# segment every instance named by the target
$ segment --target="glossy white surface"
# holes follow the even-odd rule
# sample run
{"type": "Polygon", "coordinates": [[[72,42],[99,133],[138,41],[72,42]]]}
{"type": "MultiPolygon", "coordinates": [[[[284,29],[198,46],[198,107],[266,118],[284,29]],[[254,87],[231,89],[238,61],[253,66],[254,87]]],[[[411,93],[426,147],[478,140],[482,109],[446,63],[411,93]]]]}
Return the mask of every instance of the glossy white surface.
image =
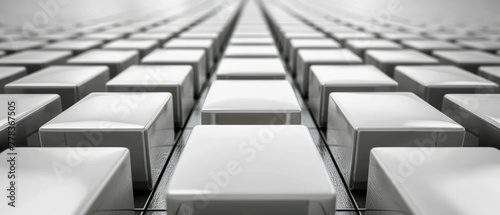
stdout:
{"type": "Polygon", "coordinates": [[[81,40],[67,40],[49,44],[43,47],[43,50],[63,50],[72,51],[74,55],[76,55],[89,50],[92,49],[100,47],[103,43],[102,41],[96,40],[87,40],[89,41],[81,40]]]}
{"type": "Polygon", "coordinates": [[[403,131],[409,129],[413,131],[424,130],[428,130],[434,128],[446,129],[459,131],[463,130],[463,128],[437,110],[433,108],[415,95],[411,93],[387,92],[389,93],[334,93],[329,95],[335,102],[352,124],[356,126],[358,130],[373,130],[384,129],[399,130],[403,131]]]}
{"type": "Polygon", "coordinates": [[[200,32],[186,31],[186,32],[179,34],[178,37],[182,39],[196,39],[194,40],[201,39],[210,39],[214,41],[214,46],[219,48],[220,50],[222,47],[223,43],[221,35],[215,32],[200,32]]]}
{"type": "Polygon", "coordinates": [[[403,40],[401,43],[405,46],[409,48],[415,49],[421,51],[425,53],[430,54],[435,50],[457,50],[462,49],[462,47],[454,43],[438,40],[403,40]]]}
{"type": "Polygon", "coordinates": [[[445,60],[459,64],[465,63],[492,64],[500,64],[500,57],[498,56],[479,51],[437,51],[432,54],[434,55],[444,60],[445,60]]]}
{"type": "Polygon", "coordinates": [[[330,93],[327,133],[328,143],[333,147],[335,156],[339,156],[338,160],[341,171],[348,183],[350,189],[365,189],[368,172],[368,161],[370,150],[375,147],[436,147],[463,146],[464,128],[440,112],[412,93],[381,92],[373,93],[330,93]],[[436,138],[443,136],[447,138],[436,138]]]}
{"type": "Polygon", "coordinates": [[[109,79],[109,69],[105,66],[51,66],[14,81],[4,86],[7,93],[22,93],[41,94],[45,93],[50,94],[57,94],[61,97],[63,109],[66,109],[82,98],[93,92],[105,92],[105,84],[109,79]]]}
{"type": "Polygon", "coordinates": [[[156,40],[129,40],[123,39],[121,40],[115,40],[112,42],[108,43],[103,46],[103,49],[114,50],[138,50],[139,52],[141,57],[142,57],[148,54],[154,49],[157,47],[158,43],[156,40]]]}
{"type": "Polygon", "coordinates": [[[63,63],[71,56],[71,52],[67,51],[55,51],[33,50],[29,50],[16,53],[0,58],[0,65],[11,66],[25,66],[28,73],[32,73],[38,70],[53,64],[58,64],[63,63]]]}
{"type": "Polygon", "coordinates": [[[498,85],[479,76],[457,67],[453,66],[397,66],[395,73],[394,78],[399,84],[399,91],[414,93],[438,109],[441,109],[443,98],[445,94],[462,93],[493,93],[498,92],[498,85]]]}
{"type": "Polygon", "coordinates": [[[150,33],[144,32],[146,33],[139,33],[131,34],[128,38],[128,39],[133,40],[151,40],[153,39],[158,41],[161,43],[165,42],[168,39],[173,36],[173,33],[165,32],[167,33],[158,33],[148,32],[150,33]]]}
{"type": "Polygon", "coordinates": [[[500,85],[500,66],[494,67],[496,66],[484,66],[479,68],[479,72],[478,74],[483,77],[500,85]]]}
{"type": "Polygon", "coordinates": [[[209,214],[211,212],[223,215],[236,214],[242,211],[253,214],[334,214],[336,194],[332,182],[306,126],[295,126],[291,125],[278,128],[264,125],[248,126],[236,126],[196,126],[193,130],[173,173],[167,192],[167,206],[169,214],[173,214],[180,209],[192,207],[198,211],[209,214]],[[273,132],[273,139],[262,144],[257,138],[257,145],[252,145],[248,140],[260,137],[261,132],[273,132]],[[200,208],[194,201],[204,196],[210,196],[210,202],[206,207],[200,208]],[[225,184],[215,184],[222,179],[229,181],[225,184]],[[218,188],[215,192],[212,188],[212,184],[218,188]],[[257,150],[256,146],[262,146],[262,150],[257,150]]]}
{"type": "Polygon", "coordinates": [[[178,39],[174,39],[170,40],[162,46],[164,47],[162,48],[173,49],[204,49],[207,56],[206,58],[207,60],[207,68],[211,68],[217,56],[219,56],[219,51],[216,47],[213,39],[184,39],[180,38],[178,39]]]}
{"type": "Polygon", "coordinates": [[[394,67],[400,65],[417,65],[438,64],[439,62],[438,60],[423,53],[415,50],[403,49],[405,50],[370,50],[366,51],[365,56],[365,63],[373,65],[377,67],[383,71],[390,76],[393,77],[394,73],[394,67]]]}
{"type": "Polygon", "coordinates": [[[497,209],[497,204],[500,199],[500,186],[498,182],[500,175],[500,151],[491,148],[379,148],[372,151],[371,156],[370,175],[366,207],[370,214],[381,214],[397,211],[403,214],[426,215],[451,214],[463,215],[470,214],[490,214],[497,209]],[[417,156],[421,157],[417,160],[412,159],[417,156]]]}
{"type": "MultiPolygon", "coordinates": [[[[16,114],[15,118],[16,122],[16,146],[40,146],[40,142],[38,138],[30,138],[30,136],[35,135],[40,127],[57,115],[61,113],[61,101],[59,95],[49,94],[41,94],[37,95],[31,94],[0,94],[0,102],[6,105],[7,108],[8,102],[14,101],[16,108],[15,110],[16,114]]],[[[0,139],[1,137],[0,146],[0,151],[2,151],[8,147],[8,129],[9,125],[8,116],[8,109],[6,108],[0,110],[0,139]]]]}
{"type": "Polygon", "coordinates": [[[176,65],[166,66],[140,65],[136,65],[130,67],[106,83],[106,90],[109,92],[168,92],[172,94],[173,102],[173,107],[175,114],[175,120],[176,126],[181,127],[183,126],[191,109],[192,109],[194,102],[193,70],[191,66],[174,66],[176,65]]]}
{"type": "Polygon", "coordinates": [[[16,41],[0,42],[0,50],[4,51],[8,53],[11,53],[24,50],[40,48],[41,47],[46,43],[42,41],[19,40],[14,40],[16,41]]]}
{"type": "Polygon", "coordinates": [[[310,39],[302,39],[298,38],[296,39],[291,39],[290,42],[290,49],[288,57],[289,64],[291,68],[294,68],[296,64],[296,59],[297,53],[299,49],[309,48],[320,49],[324,49],[341,48],[340,44],[331,39],[322,38],[310,39]]]}
{"type": "Polygon", "coordinates": [[[126,147],[131,151],[132,171],[135,189],[149,189],[158,177],[153,170],[158,170],[163,164],[158,162],[168,146],[174,144],[172,99],[170,93],[92,93],[41,127],[39,131],[42,147],[72,147],[83,146],[104,147],[126,147]]]}
{"type": "Polygon", "coordinates": [[[375,67],[370,65],[323,66],[319,65],[313,65],[311,68],[311,78],[309,88],[308,103],[312,113],[321,128],[326,126],[328,114],[328,103],[330,92],[378,92],[397,91],[398,84],[384,73],[375,67]]]}
{"type": "Polygon", "coordinates": [[[382,33],[380,34],[381,38],[397,41],[404,40],[412,39],[415,40],[425,39],[425,38],[419,35],[417,35],[409,33],[382,33]]]}
{"type": "Polygon", "coordinates": [[[114,50],[90,50],[68,60],[66,64],[77,65],[105,65],[109,67],[111,77],[113,77],[131,65],[139,63],[139,55],[138,51],[132,50],[122,50],[118,51],[114,50]]]}
{"type": "Polygon", "coordinates": [[[374,34],[365,32],[355,31],[353,32],[337,32],[331,33],[332,37],[337,41],[342,42],[340,43],[345,44],[345,41],[349,39],[374,39],[376,38],[374,34]]]}
{"type": "Polygon", "coordinates": [[[233,38],[229,40],[229,44],[234,45],[273,45],[274,43],[274,39],[271,37],[253,37],[255,38],[249,37],[233,37],[233,38]]]}
{"type": "Polygon", "coordinates": [[[272,123],[281,124],[300,124],[300,117],[301,109],[291,85],[287,80],[265,80],[251,81],[233,80],[231,81],[215,81],[211,86],[202,108],[202,124],[268,124],[272,123]]]}
{"type": "MultiPolygon", "coordinates": [[[[104,213],[116,213],[133,215],[134,202],[130,169],[130,158],[128,150],[123,148],[16,148],[16,164],[16,208],[9,206],[6,199],[0,206],[1,214],[73,214],[78,215],[104,213]],[[78,159],[78,162],[68,160],[73,158],[78,159]]],[[[1,160],[6,161],[13,156],[6,154],[13,151],[6,150],[0,154],[1,160]]],[[[7,162],[1,162],[0,171],[8,173],[10,167],[7,162]]],[[[6,177],[1,177],[0,182],[6,186],[12,182],[6,177]]]]}
{"type": "Polygon", "coordinates": [[[157,49],[142,59],[141,62],[143,64],[166,65],[190,65],[193,67],[194,81],[195,93],[197,94],[201,92],[202,87],[205,82],[207,76],[206,59],[206,55],[204,50],[202,49],[157,49]]]}
{"type": "Polygon", "coordinates": [[[274,45],[228,45],[224,53],[224,57],[237,57],[241,58],[246,57],[279,57],[279,53],[277,49],[274,45]]]}
{"type": "Polygon", "coordinates": [[[395,42],[389,40],[379,39],[348,39],[345,43],[347,48],[356,54],[361,57],[364,57],[365,51],[369,49],[381,50],[385,50],[402,49],[401,45],[395,42]]]}
{"type": "Polygon", "coordinates": [[[0,94],[3,94],[4,92],[4,87],[6,84],[18,79],[28,74],[25,68],[23,67],[6,67],[0,66],[0,94]]]}
{"type": "Polygon", "coordinates": [[[281,59],[277,58],[223,58],[220,62],[216,72],[217,79],[238,79],[242,80],[249,79],[255,80],[256,79],[285,79],[286,71],[281,59]]]}
{"type": "Polygon", "coordinates": [[[500,107],[500,94],[453,94],[444,96],[443,109],[442,107],[443,112],[454,119],[467,129],[468,132],[470,132],[479,138],[478,143],[481,146],[487,146],[500,148],[499,140],[500,136],[500,113],[497,108],[500,107]]]}
{"type": "Polygon", "coordinates": [[[470,50],[465,50],[463,51],[434,51],[433,54],[435,56],[445,63],[453,64],[476,74],[479,66],[500,65],[500,56],[492,54],[486,52],[470,50]]]}
{"type": "Polygon", "coordinates": [[[8,88],[25,87],[27,88],[34,87],[78,87],[84,84],[98,76],[103,74],[108,74],[108,68],[105,66],[51,66],[10,83],[7,86],[8,88]]]}
{"type": "Polygon", "coordinates": [[[463,41],[458,41],[458,45],[459,44],[467,48],[475,49],[480,50],[493,52],[493,53],[499,50],[500,50],[500,42],[496,41],[485,41],[465,40],[461,40],[463,41]]]}
{"type": "Polygon", "coordinates": [[[60,59],[69,57],[71,55],[70,52],[64,51],[50,51],[32,50],[28,50],[30,51],[25,51],[10,55],[0,59],[0,64],[47,64],[56,61],[60,59]]]}
{"type": "Polygon", "coordinates": [[[339,65],[358,64],[362,64],[363,60],[358,56],[352,52],[346,49],[299,49],[297,55],[296,75],[296,79],[298,83],[299,88],[303,95],[307,97],[308,93],[309,84],[310,68],[311,65],[339,65]]]}
{"type": "Polygon", "coordinates": [[[82,40],[97,40],[112,41],[121,38],[126,34],[123,33],[90,33],[92,34],[87,34],[77,39],[82,40]]]}
{"type": "Polygon", "coordinates": [[[293,26],[291,30],[284,32],[278,39],[284,50],[283,49],[283,54],[288,57],[290,50],[290,40],[302,38],[303,39],[321,39],[326,38],[325,34],[321,32],[314,30],[310,27],[306,26],[307,31],[303,31],[299,29],[298,28],[297,26],[293,26]]]}

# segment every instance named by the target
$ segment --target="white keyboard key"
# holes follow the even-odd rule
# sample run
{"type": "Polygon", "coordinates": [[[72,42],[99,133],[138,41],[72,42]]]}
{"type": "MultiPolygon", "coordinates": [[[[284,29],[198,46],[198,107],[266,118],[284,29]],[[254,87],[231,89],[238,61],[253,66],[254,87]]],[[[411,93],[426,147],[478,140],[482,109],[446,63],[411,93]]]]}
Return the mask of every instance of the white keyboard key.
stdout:
{"type": "Polygon", "coordinates": [[[500,50],[500,41],[485,41],[477,40],[479,41],[471,40],[460,40],[459,42],[458,40],[458,44],[470,49],[472,49],[489,52],[493,54],[497,54],[495,53],[500,50]]]}
{"type": "Polygon", "coordinates": [[[44,40],[50,42],[56,42],[65,40],[69,40],[73,39],[77,37],[77,35],[73,33],[54,33],[50,34],[46,34],[40,35],[35,38],[38,40],[44,40]]]}
{"type": "Polygon", "coordinates": [[[15,118],[15,140],[16,147],[35,146],[40,146],[40,141],[38,135],[38,129],[49,120],[61,113],[61,101],[59,95],[46,95],[10,94],[0,94],[0,101],[7,106],[0,112],[2,119],[2,123],[0,131],[0,137],[2,138],[0,142],[0,152],[9,147],[9,122],[14,121],[12,118],[15,118]],[[15,116],[11,116],[9,121],[8,116],[9,111],[8,106],[12,106],[11,111],[15,112],[15,116]]]}
{"type": "Polygon", "coordinates": [[[367,50],[393,50],[402,49],[401,45],[395,42],[389,40],[379,39],[347,39],[344,46],[356,54],[361,57],[364,57],[366,49],[367,50]]]}
{"type": "Polygon", "coordinates": [[[1,177],[0,182],[8,189],[14,188],[15,208],[7,204],[12,200],[6,199],[0,208],[3,214],[129,214],[134,214],[134,200],[131,177],[129,151],[123,148],[17,148],[15,151],[16,155],[10,154],[14,151],[6,150],[0,154],[1,161],[0,170],[7,174],[14,167],[15,174],[9,174],[16,177],[12,180],[7,177],[1,177]],[[14,160],[11,167],[9,160],[14,160]]]}
{"type": "Polygon", "coordinates": [[[274,45],[274,39],[271,37],[234,37],[230,39],[229,44],[232,45],[274,45]]]}
{"type": "Polygon", "coordinates": [[[168,39],[172,38],[175,34],[166,32],[167,33],[149,33],[145,32],[147,33],[137,33],[129,35],[128,39],[133,40],[157,40],[159,44],[161,44],[165,43],[168,39]]]}
{"type": "Polygon", "coordinates": [[[101,65],[108,66],[110,72],[110,76],[113,77],[130,66],[139,63],[139,55],[138,51],[129,50],[127,51],[123,50],[119,51],[113,50],[90,50],[68,60],[66,64],[75,65],[101,65]]]}
{"type": "Polygon", "coordinates": [[[468,50],[462,51],[436,51],[432,54],[438,58],[444,63],[452,64],[459,67],[467,70],[474,73],[477,73],[480,66],[500,65],[500,56],[495,55],[488,53],[480,51],[468,50]]]}
{"type": "Polygon", "coordinates": [[[448,33],[444,32],[442,33],[430,33],[428,36],[429,38],[446,41],[455,42],[459,40],[483,40],[483,38],[475,36],[466,35],[453,33],[448,33]]]}
{"type": "Polygon", "coordinates": [[[341,48],[340,44],[335,41],[331,39],[323,38],[318,38],[316,39],[291,39],[290,42],[290,49],[288,57],[288,62],[290,67],[294,70],[295,70],[296,61],[296,57],[299,49],[330,49],[341,48]]]}
{"type": "Polygon", "coordinates": [[[452,95],[446,95],[444,98],[442,110],[447,115],[465,127],[466,131],[476,137],[474,138],[466,139],[466,146],[484,146],[500,148],[500,142],[498,141],[500,137],[500,115],[498,111],[498,108],[500,104],[500,94],[454,94],[452,95]]]}
{"type": "Polygon", "coordinates": [[[28,50],[5,56],[7,57],[0,58],[0,65],[5,66],[24,66],[28,73],[32,73],[36,71],[44,68],[51,65],[58,64],[63,64],[67,59],[71,57],[71,52],[67,51],[55,51],[33,50],[28,50]]]}
{"type": "Polygon", "coordinates": [[[232,80],[230,81],[215,81],[210,88],[207,96],[201,110],[202,118],[202,124],[262,124],[266,125],[273,124],[300,124],[301,120],[301,109],[291,85],[287,80],[261,80],[257,81],[253,80],[249,81],[232,80]]]}
{"type": "Polygon", "coordinates": [[[286,75],[286,71],[284,66],[280,58],[223,58],[220,62],[216,72],[217,78],[219,80],[253,80],[278,79],[285,79],[286,75]]]}
{"type": "Polygon", "coordinates": [[[12,41],[0,42],[0,51],[4,51],[6,54],[10,54],[21,51],[39,48],[46,44],[44,41],[28,40],[16,40],[12,41]]]}
{"type": "Polygon", "coordinates": [[[138,65],[130,67],[106,83],[106,91],[111,92],[168,92],[172,94],[173,103],[174,119],[175,123],[178,128],[182,128],[187,119],[194,103],[194,83],[193,70],[191,66],[180,66],[138,65]]]}
{"type": "Polygon", "coordinates": [[[82,40],[98,40],[108,42],[120,39],[124,37],[126,35],[123,33],[105,33],[99,32],[101,33],[93,33],[85,35],[77,39],[82,40]]]}
{"type": "Polygon", "coordinates": [[[479,76],[454,66],[398,66],[395,70],[394,78],[399,84],[399,91],[406,92],[412,92],[429,103],[437,109],[440,110],[443,102],[443,98],[446,94],[475,93],[493,93],[500,92],[498,85],[479,76]]]}
{"type": "Polygon", "coordinates": [[[328,115],[328,105],[330,92],[383,92],[398,91],[398,83],[393,80],[384,73],[375,67],[370,65],[353,65],[331,66],[314,65],[310,68],[311,73],[310,77],[308,103],[312,114],[321,128],[326,126],[328,115]]]}
{"type": "Polygon", "coordinates": [[[0,94],[6,93],[4,91],[4,87],[6,84],[18,79],[28,74],[25,68],[23,67],[0,67],[0,94]]]}
{"type": "Polygon", "coordinates": [[[345,45],[346,40],[355,39],[374,39],[376,38],[374,34],[370,33],[362,32],[336,32],[338,33],[333,33],[331,34],[334,39],[339,42],[343,45],[345,45]]]}
{"type": "Polygon", "coordinates": [[[129,40],[123,39],[121,40],[116,40],[107,44],[103,46],[103,49],[110,50],[135,50],[139,52],[139,57],[141,58],[145,56],[158,47],[158,42],[155,40],[129,40]]]}
{"type": "Polygon", "coordinates": [[[381,38],[391,40],[397,42],[401,41],[402,40],[422,40],[427,38],[422,37],[422,36],[409,33],[383,33],[379,35],[381,38]]]}
{"type": "Polygon", "coordinates": [[[163,48],[170,49],[204,49],[206,54],[207,68],[209,70],[211,69],[214,63],[219,56],[219,50],[215,45],[212,39],[172,39],[163,45],[163,48]]]}
{"type": "Polygon", "coordinates": [[[330,93],[329,103],[327,132],[328,144],[333,145],[335,153],[341,158],[337,160],[350,189],[364,189],[368,178],[369,154],[371,149],[378,147],[440,147],[463,146],[464,128],[440,112],[412,93],[382,92],[375,93],[330,93]]]}
{"type": "Polygon", "coordinates": [[[278,51],[276,47],[273,45],[228,45],[224,53],[224,57],[227,58],[233,57],[234,58],[251,58],[255,57],[268,58],[275,58],[280,56],[278,51]]]}
{"type": "Polygon", "coordinates": [[[288,56],[290,51],[291,51],[291,45],[290,41],[294,39],[325,39],[326,37],[323,33],[315,31],[307,32],[298,32],[292,31],[294,32],[287,32],[283,34],[283,38],[280,39],[281,43],[280,43],[283,49],[283,54],[286,58],[288,56]]]}
{"type": "Polygon", "coordinates": [[[311,65],[341,65],[358,64],[362,64],[363,60],[359,57],[350,51],[346,49],[302,49],[298,51],[297,56],[296,75],[296,79],[303,96],[307,96],[308,95],[310,68],[311,65]]]}
{"type": "Polygon", "coordinates": [[[0,51],[0,57],[2,57],[6,55],[7,54],[3,51],[0,51]]]}
{"type": "Polygon", "coordinates": [[[157,49],[142,59],[141,64],[168,65],[190,65],[193,67],[194,83],[194,91],[197,96],[200,93],[205,82],[207,78],[206,57],[204,49],[157,49]]]}
{"type": "Polygon", "coordinates": [[[482,66],[484,67],[479,67],[479,75],[491,81],[496,83],[496,84],[500,85],[500,66],[482,66]]]}
{"type": "Polygon", "coordinates": [[[63,110],[68,108],[92,92],[105,92],[105,84],[109,79],[109,69],[105,66],[51,66],[19,79],[5,85],[5,92],[12,94],[58,94],[61,98],[63,110]]]}
{"type": "Polygon", "coordinates": [[[89,41],[81,40],[70,40],[66,41],[62,41],[50,44],[47,45],[43,47],[43,50],[47,50],[68,51],[72,51],[73,55],[78,55],[89,50],[94,49],[100,48],[103,43],[102,41],[96,40],[87,40],[89,41]]]}
{"type": "Polygon", "coordinates": [[[324,163],[310,134],[305,126],[292,125],[277,127],[266,125],[228,125],[224,126],[195,126],[185,146],[170,180],[167,190],[167,208],[169,214],[190,213],[229,215],[237,214],[243,211],[249,214],[299,214],[310,215],[314,214],[331,215],[335,214],[336,193],[324,163]],[[208,198],[210,203],[201,205],[200,201],[208,198]],[[260,138],[269,134],[272,134],[272,138],[260,138]],[[257,142],[253,144],[253,137],[257,142]]]}
{"type": "Polygon", "coordinates": [[[267,37],[272,37],[272,35],[269,31],[259,32],[253,32],[241,31],[235,30],[232,35],[233,38],[250,38],[267,37]]]}
{"type": "Polygon", "coordinates": [[[41,127],[39,131],[42,147],[126,147],[131,151],[132,174],[134,189],[151,189],[156,182],[158,175],[152,171],[163,167],[163,163],[159,163],[167,148],[174,144],[174,125],[171,93],[92,93],[41,127]]]}
{"type": "Polygon", "coordinates": [[[220,50],[224,44],[224,42],[218,33],[212,32],[192,32],[188,31],[188,32],[181,33],[178,37],[182,39],[196,39],[194,40],[203,39],[210,39],[214,41],[214,45],[220,50]]]}
{"type": "Polygon", "coordinates": [[[370,161],[370,168],[366,207],[367,215],[380,214],[412,214],[416,215],[445,214],[492,214],[496,213],[498,201],[500,200],[498,179],[500,175],[500,151],[490,148],[378,148],[372,150],[370,161]]]}
{"type": "Polygon", "coordinates": [[[462,47],[456,44],[450,42],[438,40],[404,40],[400,42],[406,47],[412,49],[423,52],[423,53],[431,55],[433,51],[440,50],[458,50],[462,49],[462,47]]]}
{"type": "Polygon", "coordinates": [[[404,49],[402,50],[370,50],[366,51],[365,56],[365,63],[368,64],[374,65],[387,74],[392,77],[394,76],[394,67],[401,65],[427,65],[438,64],[439,62],[438,60],[423,53],[415,50],[404,49]]]}

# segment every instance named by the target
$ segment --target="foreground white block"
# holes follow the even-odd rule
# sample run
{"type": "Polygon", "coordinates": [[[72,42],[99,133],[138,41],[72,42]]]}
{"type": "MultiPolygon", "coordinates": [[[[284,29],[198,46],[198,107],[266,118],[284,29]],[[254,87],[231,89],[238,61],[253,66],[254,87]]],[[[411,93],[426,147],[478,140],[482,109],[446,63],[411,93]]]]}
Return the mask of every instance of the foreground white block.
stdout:
{"type": "Polygon", "coordinates": [[[208,214],[231,215],[238,214],[243,211],[247,214],[274,214],[281,215],[290,214],[305,215],[322,214],[331,215],[335,214],[336,193],[328,172],[308,130],[305,126],[291,125],[278,127],[266,125],[250,125],[233,126],[196,126],[189,137],[173,173],[167,191],[167,208],[169,214],[208,214]],[[262,138],[267,135],[272,135],[272,138],[262,138]]]}

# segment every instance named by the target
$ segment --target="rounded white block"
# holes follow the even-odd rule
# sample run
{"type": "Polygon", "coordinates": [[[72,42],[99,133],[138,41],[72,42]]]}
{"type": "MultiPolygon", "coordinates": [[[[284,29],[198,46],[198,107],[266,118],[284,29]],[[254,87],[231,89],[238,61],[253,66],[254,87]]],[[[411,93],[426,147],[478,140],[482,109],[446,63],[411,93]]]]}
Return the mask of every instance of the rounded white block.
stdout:
{"type": "Polygon", "coordinates": [[[366,215],[375,215],[392,214],[396,211],[400,214],[429,215],[454,214],[468,215],[475,214],[495,214],[498,209],[497,205],[500,200],[500,185],[497,181],[500,177],[500,151],[492,148],[376,148],[371,151],[369,180],[367,194],[366,215]]]}
{"type": "Polygon", "coordinates": [[[113,214],[134,215],[134,199],[132,186],[130,156],[128,150],[124,148],[18,148],[14,151],[7,150],[0,153],[0,170],[7,175],[0,178],[0,183],[4,185],[5,189],[15,189],[13,193],[9,191],[9,195],[14,194],[12,198],[6,198],[0,206],[0,213],[5,214],[73,214],[77,215],[94,214],[113,214]],[[7,178],[8,173],[15,176],[15,180],[7,178]],[[13,202],[14,207],[10,206],[7,202],[13,202]],[[14,173],[9,173],[14,168],[14,173]]]}
{"type": "Polygon", "coordinates": [[[277,58],[223,58],[219,64],[216,73],[217,79],[222,80],[222,79],[241,80],[248,80],[271,79],[285,79],[286,75],[286,71],[281,59],[277,58]]]}
{"type": "Polygon", "coordinates": [[[285,126],[253,125],[242,125],[238,126],[230,125],[211,125],[209,126],[196,126],[189,137],[173,173],[167,191],[167,208],[169,214],[212,214],[229,215],[237,214],[243,211],[248,214],[296,214],[307,215],[318,214],[333,215],[335,211],[336,194],[327,170],[306,126],[289,125],[285,126]]]}
{"type": "Polygon", "coordinates": [[[215,81],[210,88],[207,96],[201,110],[202,118],[202,124],[300,124],[301,120],[301,109],[291,85],[287,80],[252,80],[248,81],[238,80],[232,80],[230,81],[215,81]]]}
{"type": "Polygon", "coordinates": [[[150,189],[157,179],[159,170],[164,164],[162,158],[168,147],[174,144],[174,120],[171,93],[92,93],[44,125],[39,130],[42,147],[127,147],[131,152],[131,157],[134,188],[139,189],[150,189]]]}
{"type": "Polygon", "coordinates": [[[349,189],[365,189],[368,176],[368,161],[370,150],[375,147],[439,147],[462,146],[464,138],[464,128],[460,125],[412,93],[394,92],[371,92],[366,93],[331,93],[329,103],[327,131],[328,144],[332,146],[342,173],[348,182],[349,189]]]}

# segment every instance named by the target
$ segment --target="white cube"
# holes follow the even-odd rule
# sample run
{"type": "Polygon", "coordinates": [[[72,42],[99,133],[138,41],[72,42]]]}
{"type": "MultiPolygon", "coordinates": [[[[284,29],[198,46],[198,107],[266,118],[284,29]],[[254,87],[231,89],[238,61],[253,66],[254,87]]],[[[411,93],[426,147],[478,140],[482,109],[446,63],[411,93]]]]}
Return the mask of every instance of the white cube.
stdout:
{"type": "Polygon", "coordinates": [[[167,208],[169,214],[208,214],[231,215],[243,212],[250,214],[292,214],[305,215],[320,214],[331,215],[335,214],[336,195],[332,181],[314,142],[306,126],[291,125],[280,127],[261,125],[219,126],[195,126],[184,148],[170,180],[167,190],[167,208]],[[273,135],[271,139],[263,137],[269,134],[273,135]]]}
{"type": "Polygon", "coordinates": [[[371,151],[370,168],[366,207],[367,215],[396,214],[411,214],[418,215],[441,214],[495,214],[498,209],[497,205],[500,200],[498,178],[500,178],[500,151],[492,148],[376,148],[371,151]]]}
{"type": "Polygon", "coordinates": [[[262,80],[254,81],[233,80],[231,81],[215,81],[210,88],[207,96],[201,110],[202,124],[296,124],[300,124],[301,120],[301,109],[292,87],[288,81],[284,80],[262,80]]]}
{"type": "Polygon", "coordinates": [[[164,164],[161,159],[168,147],[174,144],[174,125],[171,93],[92,93],[44,125],[39,130],[42,147],[126,147],[131,151],[132,173],[135,189],[151,189],[158,177],[158,171],[164,164]]]}
{"type": "Polygon", "coordinates": [[[365,189],[368,176],[368,162],[370,150],[376,147],[448,147],[453,146],[462,147],[464,137],[464,128],[439,111],[434,108],[412,93],[384,92],[377,92],[373,93],[334,93],[330,94],[327,132],[328,144],[332,145],[337,161],[350,189],[365,189]]]}
{"type": "Polygon", "coordinates": [[[1,163],[0,171],[5,172],[6,176],[0,179],[5,188],[11,190],[5,192],[9,197],[4,200],[0,207],[1,214],[87,214],[116,213],[130,215],[134,215],[134,199],[132,187],[130,155],[128,150],[124,148],[18,148],[14,151],[6,150],[0,154],[1,163]],[[9,175],[16,178],[9,179],[9,175]],[[15,205],[13,208],[10,204],[15,205]]]}
{"type": "Polygon", "coordinates": [[[285,79],[286,75],[286,70],[280,58],[223,58],[220,62],[216,72],[217,79],[222,80],[243,80],[276,79],[285,79]]]}
{"type": "Polygon", "coordinates": [[[139,65],[135,66],[132,66],[111,80],[106,83],[106,92],[168,92],[172,94],[175,125],[179,128],[181,128],[187,120],[188,115],[192,108],[194,103],[194,85],[193,70],[191,66],[168,66],[139,65]]]}
{"type": "Polygon", "coordinates": [[[384,73],[375,67],[370,65],[337,65],[330,66],[316,65],[311,67],[311,72],[309,88],[308,103],[312,114],[316,120],[320,127],[325,127],[328,116],[328,104],[330,92],[383,92],[398,91],[398,83],[393,80],[384,73]]]}

